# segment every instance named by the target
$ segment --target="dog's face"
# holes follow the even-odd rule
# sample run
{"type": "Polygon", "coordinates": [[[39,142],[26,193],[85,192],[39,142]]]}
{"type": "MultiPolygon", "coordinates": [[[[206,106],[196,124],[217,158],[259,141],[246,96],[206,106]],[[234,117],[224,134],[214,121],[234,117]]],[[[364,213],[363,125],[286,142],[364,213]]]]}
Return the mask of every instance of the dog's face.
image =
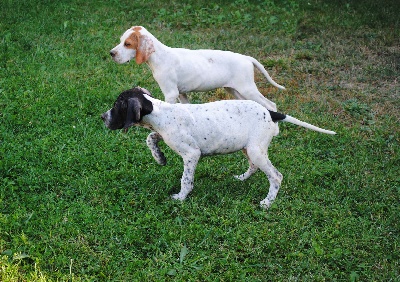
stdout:
{"type": "Polygon", "coordinates": [[[120,44],[113,48],[110,52],[110,54],[115,62],[122,64],[128,62],[134,58],[135,58],[137,63],[140,64],[147,61],[151,54],[155,51],[153,43],[146,30],[146,29],[140,26],[135,26],[125,32],[120,39],[120,44]]]}
{"type": "Polygon", "coordinates": [[[101,115],[106,127],[112,130],[121,129],[125,129],[135,124],[140,122],[144,116],[151,113],[153,109],[153,105],[151,101],[147,100],[144,94],[150,95],[149,91],[143,88],[135,87],[135,88],[122,92],[117,99],[114,104],[113,108],[106,112],[101,115]]]}

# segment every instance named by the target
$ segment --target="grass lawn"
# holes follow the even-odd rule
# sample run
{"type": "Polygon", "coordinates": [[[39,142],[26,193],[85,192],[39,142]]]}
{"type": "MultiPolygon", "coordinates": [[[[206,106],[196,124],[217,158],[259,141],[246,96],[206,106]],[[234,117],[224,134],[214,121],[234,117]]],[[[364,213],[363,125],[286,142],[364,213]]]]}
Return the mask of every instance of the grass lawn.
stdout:
{"type": "MultiPolygon", "coordinates": [[[[3,0],[0,12],[0,281],[384,281],[400,281],[400,162],[399,152],[400,4],[397,0],[375,1],[282,0],[192,1],[161,1],[3,0]],[[132,25],[143,25],[161,41],[172,47],[224,49],[253,56],[265,66],[275,81],[285,86],[288,91],[278,91],[256,71],[256,79],[260,91],[277,104],[279,110],[318,126],[336,131],[335,136],[321,134],[289,124],[280,124],[280,135],[274,138],[269,150],[271,161],[284,176],[281,189],[272,207],[266,211],[260,209],[257,203],[267,195],[268,183],[266,176],[259,172],[243,183],[232,178],[247,169],[247,162],[241,153],[202,159],[197,167],[194,192],[182,203],[171,200],[170,195],[179,191],[182,163],[178,155],[162,144],[169,164],[161,168],[153,159],[144,141],[149,130],[133,127],[127,134],[106,130],[99,115],[109,109],[120,92],[136,84],[147,88],[159,99],[163,96],[148,67],[133,63],[118,65],[111,60],[108,51],[117,44],[122,33],[132,25]]],[[[219,90],[208,93],[189,95],[193,103],[233,98],[219,90]]]]}

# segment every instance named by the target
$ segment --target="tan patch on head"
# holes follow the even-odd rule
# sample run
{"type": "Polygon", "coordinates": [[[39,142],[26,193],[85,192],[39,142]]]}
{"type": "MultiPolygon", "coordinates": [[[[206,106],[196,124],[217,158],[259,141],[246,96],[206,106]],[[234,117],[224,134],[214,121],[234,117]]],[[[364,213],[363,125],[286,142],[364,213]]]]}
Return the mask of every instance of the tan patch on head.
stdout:
{"type": "Polygon", "coordinates": [[[125,41],[124,43],[124,47],[130,49],[135,49],[135,51],[138,47],[140,39],[140,33],[138,32],[133,32],[125,41]]]}
{"type": "Polygon", "coordinates": [[[154,48],[153,44],[150,38],[148,36],[140,34],[140,30],[143,28],[139,26],[135,26],[131,28],[133,31],[127,39],[125,40],[124,45],[125,48],[132,49],[136,50],[136,61],[139,65],[140,64],[148,60],[149,56],[155,51],[154,48]]]}

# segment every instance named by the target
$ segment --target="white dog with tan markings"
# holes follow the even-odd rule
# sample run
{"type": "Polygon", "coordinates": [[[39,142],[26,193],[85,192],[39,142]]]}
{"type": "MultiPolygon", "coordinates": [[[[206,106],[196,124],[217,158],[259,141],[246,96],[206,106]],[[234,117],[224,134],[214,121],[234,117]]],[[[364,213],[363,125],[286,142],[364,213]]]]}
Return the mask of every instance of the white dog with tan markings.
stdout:
{"type": "MultiPolygon", "coordinates": [[[[268,159],[268,147],[276,131],[275,123],[279,121],[285,121],[327,134],[335,134],[335,132],[319,128],[289,116],[268,110],[254,101],[242,100],[231,100],[200,104],[170,104],[156,99],[150,96],[147,90],[137,87],[121,93],[111,109],[101,115],[106,126],[112,130],[127,128],[133,125],[141,126],[149,129],[161,136],[169,147],[182,157],[184,165],[184,169],[181,181],[181,191],[171,197],[183,201],[193,188],[195,168],[201,156],[225,154],[243,150],[249,161],[249,168],[244,174],[235,177],[241,180],[247,179],[259,168],[267,175],[270,185],[267,197],[260,202],[261,207],[268,208],[276,197],[283,177],[268,159]]],[[[148,143],[153,155],[160,164],[164,161],[160,159],[160,153],[152,142],[148,143]]],[[[153,135],[149,134],[148,140],[153,135]]]]}
{"type": "Polygon", "coordinates": [[[218,88],[224,88],[238,99],[252,100],[258,102],[266,108],[270,110],[276,111],[276,104],[264,97],[258,90],[254,80],[254,68],[257,68],[267,79],[271,84],[281,89],[286,89],[274,81],[265,69],[257,60],[252,57],[228,51],[214,50],[205,49],[199,50],[193,50],[182,48],[172,48],[165,45],[142,26],[134,26],[126,31],[120,39],[120,43],[109,52],[115,62],[122,64],[135,59],[137,64],[147,63],[152,71],[153,75],[165,97],[165,101],[171,103],[175,103],[177,98],[183,103],[189,103],[186,94],[193,91],[202,92],[212,90],[218,88]]]}

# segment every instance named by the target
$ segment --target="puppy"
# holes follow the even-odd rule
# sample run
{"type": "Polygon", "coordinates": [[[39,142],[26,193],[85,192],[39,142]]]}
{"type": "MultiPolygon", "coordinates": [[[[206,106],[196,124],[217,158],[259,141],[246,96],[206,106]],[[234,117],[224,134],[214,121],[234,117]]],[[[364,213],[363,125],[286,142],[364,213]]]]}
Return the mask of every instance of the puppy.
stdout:
{"type": "Polygon", "coordinates": [[[252,100],[259,103],[268,109],[276,111],[276,104],[264,97],[259,91],[254,80],[254,68],[258,69],[267,79],[273,85],[281,89],[286,89],[274,81],[262,65],[255,58],[248,56],[228,51],[203,49],[201,50],[193,50],[182,48],[172,48],[167,46],[162,43],[153,35],[142,26],[135,26],[125,31],[120,39],[120,43],[111,50],[110,54],[115,62],[122,64],[134,59],[137,64],[147,63],[151,70],[165,97],[165,101],[171,103],[175,103],[178,97],[181,103],[188,103],[187,93],[195,91],[200,92],[208,91],[218,88],[223,88],[238,99],[252,100]]]}
{"type": "MultiPolygon", "coordinates": [[[[209,155],[226,154],[242,150],[248,159],[249,167],[247,172],[235,177],[241,181],[248,178],[260,168],[267,176],[270,184],[267,197],[260,202],[261,208],[269,208],[276,197],[283,177],[268,159],[268,147],[276,130],[275,122],[285,121],[327,134],[335,134],[335,132],[319,128],[315,126],[301,121],[288,115],[268,110],[256,102],[247,100],[231,100],[200,104],[171,104],[155,99],[148,95],[148,91],[137,87],[121,93],[111,109],[101,115],[106,127],[112,130],[128,128],[133,125],[141,126],[149,129],[161,136],[169,147],[182,157],[184,165],[184,169],[181,181],[181,191],[171,197],[183,201],[193,188],[195,169],[200,157],[209,155]]],[[[151,133],[147,140],[153,155],[160,163],[160,154],[150,145],[151,133]]]]}

